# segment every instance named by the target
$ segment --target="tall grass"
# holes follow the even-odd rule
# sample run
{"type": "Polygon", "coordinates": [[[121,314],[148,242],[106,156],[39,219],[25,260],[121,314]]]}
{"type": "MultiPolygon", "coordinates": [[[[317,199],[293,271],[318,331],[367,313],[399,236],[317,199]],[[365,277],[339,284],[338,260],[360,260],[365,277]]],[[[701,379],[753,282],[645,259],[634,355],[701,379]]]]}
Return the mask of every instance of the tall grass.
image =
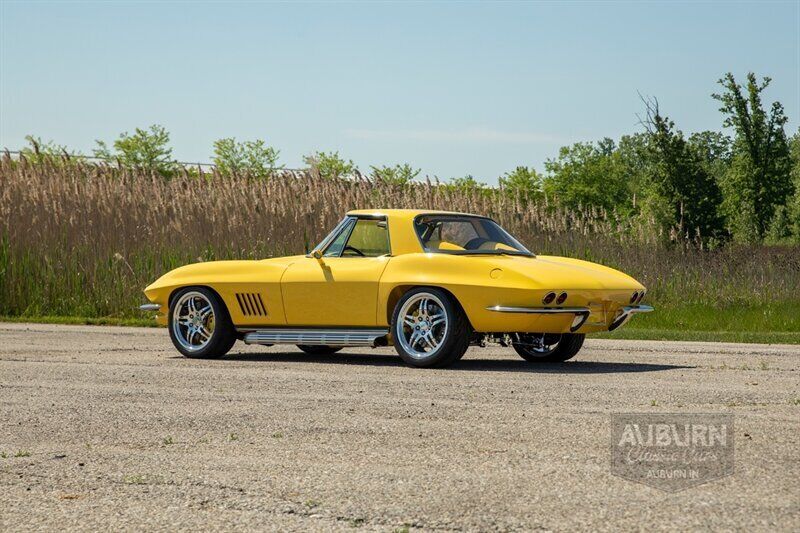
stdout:
{"type": "MultiPolygon", "coordinates": [[[[227,258],[260,258],[305,252],[325,235],[348,209],[388,207],[445,209],[491,215],[536,253],[572,256],[598,262],[626,271],[649,287],[649,300],[670,309],[688,305],[717,309],[800,304],[800,251],[797,247],[733,246],[709,252],[687,245],[667,244],[652,221],[626,219],[600,211],[573,212],[542,204],[531,204],[507,195],[458,190],[429,183],[400,187],[366,181],[327,181],[300,173],[284,173],[267,180],[224,177],[213,172],[197,175],[188,172],[169,180],[146,172],[78,162],[13,160],[6,156],[0,159],[0,315],[25,316],[47,315],[124,318],[137,315],[136,306],[143,301],[142,288],[163,273],[185,263],[227,258]]],[[[800,329],[800,324],[792,322],[787,327],[800,329]]]]}

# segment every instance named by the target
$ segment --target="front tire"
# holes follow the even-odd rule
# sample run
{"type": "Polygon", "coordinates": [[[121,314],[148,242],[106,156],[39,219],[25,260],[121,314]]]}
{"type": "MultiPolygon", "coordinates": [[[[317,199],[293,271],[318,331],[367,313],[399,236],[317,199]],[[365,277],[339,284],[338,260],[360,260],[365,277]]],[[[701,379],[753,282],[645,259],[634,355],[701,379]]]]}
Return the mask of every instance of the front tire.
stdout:
{"type": "Polygon", "coordinates": [[[397,303],[393,312],[391,327],[392,337],[396,351],[407,364],[417,367],[444,367],[458,361],[468,349],[470,341],[470,327],[466,316],[456,300],[448,293],[440,289],[421,287],[409,291],[403,295],[397,303]]]}
{"type": "Polygon", "coordinates": [[[189,358],[218,358],[224,356],[231,348],[236,340],[236,333],[225,305],[215,292],[205,287],[188,287],[178,291],[171,301],[169,312],[169,333],[173,344],[180,353],[189,358]]]}
{"type": "Polygon", "coordinates": [[[514,350],[525,360],[531,362],[563,362],[572,358],[581,350],[586,334],[519,334],[519,341],[513,343],[514,350]]]}

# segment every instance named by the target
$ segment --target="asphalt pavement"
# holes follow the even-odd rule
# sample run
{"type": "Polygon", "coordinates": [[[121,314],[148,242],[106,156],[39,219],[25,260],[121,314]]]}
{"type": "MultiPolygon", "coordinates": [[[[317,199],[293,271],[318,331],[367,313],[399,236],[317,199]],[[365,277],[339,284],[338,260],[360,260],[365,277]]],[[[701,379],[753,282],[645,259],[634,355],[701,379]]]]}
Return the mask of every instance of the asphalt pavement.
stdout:
{"type": "Polygon", "coordinates": [[[699,529],[800,531],[800,346],[606,340],[588,340],[576,359],[561,365],[526,363],[508,348],[471,348],[461,362],[449,369],[424,370],[405,367],[392,349],[347,349],[333,356],[313,357],[291,347],[248,347],[238,342],[227,358],[212,361],[184,359],[174,350],[164,329],[0,323],[0,530],[329,530],[399,531],[430,530],[676,530],[699,529]],[[733,413],[735,422],[734,474],[673,493],[617,477],[610,470],[610,420],[613,413],[733,413]]]}

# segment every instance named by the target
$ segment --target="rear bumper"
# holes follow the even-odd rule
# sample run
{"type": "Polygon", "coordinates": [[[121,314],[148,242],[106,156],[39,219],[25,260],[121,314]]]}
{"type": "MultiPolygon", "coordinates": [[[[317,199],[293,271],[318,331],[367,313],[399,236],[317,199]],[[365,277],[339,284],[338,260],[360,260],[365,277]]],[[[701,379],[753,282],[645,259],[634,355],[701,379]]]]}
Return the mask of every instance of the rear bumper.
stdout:
{"type": "Polygon", "coordinates": [[[144,311],[150,312],[151,311],[158,311],[161,309],[161,305],[156,303],[150,303],[148,304],[144,304],[139,306],[139,310],[144,311]]]}
{"type": "MultiPolygon", "coordinates": [[[[498,305],[485,308],[489,311],[503,313],[544,315],[548,316],[557,315],[572,315],[573,319],[569,327],[570,332],[578,331],[586,322],[590,316],[592,311],[587,307],[570,307],[556,308],[534,307],[523,307],[503,306],[498,305]]],[[[621,307],[614,318],[608,326],[608,331],[612,331],[624,325],[634,314],[652,312],[655,308],[645,305],[633,305],[621,307]]]]}
{"type": "Polygon", "coordinates": [[[559,308],[523,307],[495,306],[487,307],[487,310],[502,313],[514,313],[544,315],[561,315],[565,314],[572,315],[573,319],[570,328],[570,332],[574,332],[581,328],[591,314],[590,308],[581,307],[559,308]]]}

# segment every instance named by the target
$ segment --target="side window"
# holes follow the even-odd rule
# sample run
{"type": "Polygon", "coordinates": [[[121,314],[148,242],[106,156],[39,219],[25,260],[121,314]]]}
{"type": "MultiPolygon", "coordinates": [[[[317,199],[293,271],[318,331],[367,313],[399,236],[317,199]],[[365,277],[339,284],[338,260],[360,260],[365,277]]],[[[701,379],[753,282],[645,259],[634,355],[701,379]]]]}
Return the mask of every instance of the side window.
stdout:
{"type": "Polygon", "coordinates": [[[350,235],[349,239],[341,254],[344,257],[375,257],[390,254],[390,248],[388,230],[386,221],[382,220],[366,219],[359,219],[350,235]]]}
{"type": "Polygon", "coordinates": [[[324,257],[339,257],[341,254],[352,227],[355,222],[355,219],[351,219],[347,223],[343,225],[339,233],[328,246],[325,250],[323,254],[324,257]]]}

